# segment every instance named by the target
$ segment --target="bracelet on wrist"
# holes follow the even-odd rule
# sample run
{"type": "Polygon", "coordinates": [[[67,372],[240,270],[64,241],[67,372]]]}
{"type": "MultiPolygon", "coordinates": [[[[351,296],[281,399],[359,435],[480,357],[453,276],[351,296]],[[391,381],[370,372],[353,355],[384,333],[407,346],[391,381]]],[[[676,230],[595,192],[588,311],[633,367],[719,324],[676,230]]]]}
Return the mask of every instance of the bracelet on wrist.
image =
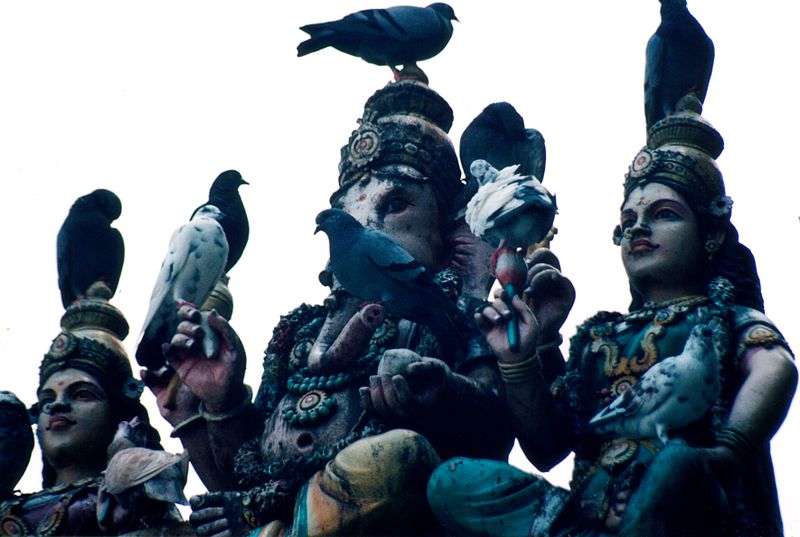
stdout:
{"type": "Polygon", "coordinates": [[[215,422],[228,420],[243,414],[251,404],[252,394],[252,389],[246,383],[244,386],[246,392],[245,396],[241,402],[230,410],[225,412],[213,413],[207,411],[203,402],[201,400],[198,411],[200,416],[208,422],[215,422]]]}
{"type": "Polygon", "coordinates": [[[515,363],[506,363],[498,361],[498,366],[501,378],[506,384],[519,384],[528,382],[538,377],[541,377],[541,371],[542,367],[540,358],[538,352],[525,360],[515,363]]]}
{"type": "Polygon", "coordinates": [[[728,448],[742,461],[751,460],[755,452],[755,447],[751,439],[743,432],[733,427],[725,426],[716,432],[716,440],[718,444],[728,448]]]}
{"type": "Polygon", "coordinates": [[[559,333],[556,338],[544,344],[537,345],[537,353],[541,353],[545,352],[559,348],[563,341],[563,337],[559,333]]]}
{"type": "Polygon", "coordinates": [[[190,428],[195,424],[199,423],[205,419],[199,414],[199,412],[185,419],[174,426],[170,434],[170,438],[179,438],[186,430],[190,428]]]}

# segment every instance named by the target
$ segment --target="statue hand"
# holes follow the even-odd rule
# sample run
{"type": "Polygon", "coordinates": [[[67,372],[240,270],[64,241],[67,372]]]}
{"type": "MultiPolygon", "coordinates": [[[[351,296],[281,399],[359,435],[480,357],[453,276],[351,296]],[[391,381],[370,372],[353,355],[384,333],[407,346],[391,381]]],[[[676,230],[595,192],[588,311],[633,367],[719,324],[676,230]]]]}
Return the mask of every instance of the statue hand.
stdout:
{"type": "Polygon", "coordinates": [[[539,248],[532,254],[527,279],[527,287],[524,293],[525,302],[531,309],[539,324],[541,336],[540,343],[548,343],[558,338],[560,329],[566,320],[575,301],[575,290],[570,280],[563,276],[560,271],[560,263],[551,250],[544,248],[539,248]]]}
{"type": "Polygon", "coordinates": [[[248,535],[259,524],[255,521],[248,522],[245,518],[243,501],[247,493],[237,492],[212,492],[203,495],[195,496],[190,499],[190,504],[193,511],[189,518],[189,522],[195,529],[198,536],[205,537],[228,537],[248,535]]]}
{"type": "MultiPolygon", "coordinates": [[[[511,310],[506,302],[498,298],[481,312],[475,314],[475,320],[489,345],[499,360],[503,362],[520,362],[531,356],[535,351],[539,336],[539,324],[531,309],[517,296],[513,296],[512,306],[516,311],[520,337],[519,349],[515,352],[511,350],[508,339],[508,322],[512,319],[511,310]]],[[[498,289],[496,296],[501,295],[502,291],[498,289]]]]}
{"type": "Polygon", "coordinates": [[[201,311],[190,305],[185,303],[179,306],[178,314],[181,321],[170,343],[164,345],[164,354],[167,361],[175,370],[184,384],[203,402],[209,412],[217,412],[234,406],[242,400],[244,374],[246,362],[245,351],[238,336],[225,319],[213,311],[208,314],[207,322],[209,329],[214,331],[219,341],[218,351],[213,359],[204,354],[202,342],[204,333],[201,324],[201,311]]]}
{"type": "Polygon", "coordinates": [[[407,366],[402,374],[384,374],[370,376],[369,387],[362,387],[359,391],[364,406],[367,411],[385,418],[400,420],[413,419],[428,413],[432,408],[437,406],[453,376],[451,369],[443,361],[433,358],[424,357],[407,366]]]}
{"type": "Polygon", "coordinates": [[[140,377],[155,396],[157,405],[161,415],[167,422],[174,426],[197,413],[199,399],[180,379],[173,369],[167,368],[162,374],[146,369],[140,370],[140,377]]]}

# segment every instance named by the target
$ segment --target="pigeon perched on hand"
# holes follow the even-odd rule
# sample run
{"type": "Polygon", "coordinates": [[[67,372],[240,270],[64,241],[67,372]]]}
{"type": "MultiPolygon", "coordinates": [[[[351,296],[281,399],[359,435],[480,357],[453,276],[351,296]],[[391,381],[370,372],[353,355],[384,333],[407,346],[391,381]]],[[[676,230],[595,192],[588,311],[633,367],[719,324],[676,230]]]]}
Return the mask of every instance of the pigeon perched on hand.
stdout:
{"type": "Polygon", "coordinates": [[[666,446],[671,431],[687,426],[706,414],[719,397],[721,388],[719,368],[721,351],[718,342],[722,339],[720,323],[712,325],[700,324],[694,327],[681,354],[663,359],[645,372],[636,384],[629,388],[591,419],[589,423],[599,433],[634,438],[646,438],[657,437],[666,446]]]}
{"type": "Polygon", "coordinates": [[[99,189],[77,199],[72,206],[57,235],[57,259],[58,283],[64,308],[85,295],[88,288],[97,281],[101,280],[106,283],[112,294],[116,291],[124,260],[124,244],[122,236],[118,230],[111,227],[111,223],[121,215],[121,201],[112,191],[99,189]]]}
{"type": "Polygon", "coordinates": [[[688,11],[686,0],[660,0],[661,23],[648,42],[646,50],[646,66],[644,90],[646,123],[649,130],[652,125],[675,111],[678,101],[686,95],[692,92],[702,105],[705,98],[713,67],[715,52],[713,43],[700,24],[688,11]]]}
{"type": "Polygon", "coordinates": [[[317,227],[315,233],[322,230],[328,235],[330,251],[330,269],[341,286],[359,299],[381,304],[390,315],[420,323],[430,328],[446,348],[456,348],[463,351],[467,340],[477,331],[474,325],[436,285],[424,268],[401,246],[393,239],[384,233],[363,227],[353,216],[339,209],[328,209],[319,213],[316,218],[317,227]]]}
{"type": "MultiPolygon", "coordinates": [[[[157,372],[164,364],[161,345],[170,341],[178,325],[177,307],[180,302],[187,302],[199,306],[205,301],[224,272],[228,253],[228,244],[222,227],[219,222],[222,213],[214,205],[204,205],[197,209],[189,222],[179,227],[171,236],[167,255],[163,262],[150,299],[149,307],[136,353],[137,363],[157,372]]],[[[203,341],[206,355],[211,357],[214,353],[213,331],[206,329],[203,341]]]]}
{"type": "Polygon", "coordinates": [[[442,51],[449,41],[453,32],[452,20],[457,20],[452,7],[444,3],[435,3],[425,7],[399,6],[382,9],[370,9],[350,14],[339,20],[302,26],[301,30],[311,37],[297,46],[298,56],[303,56],[329,46],[351,55],[359,57],[372,64],[390,66],[396,78],[400,76],[396,68],[399,65],[416,67],[416,62],[428,59],[442,51]]]}
{"type": "Polygon", "coordinates": [[[507,166],[499,171],[485,160],[476,160],[471,165],[470,172],[478,180],[479,188],[467,205],[465,220],[473,233],[493,246],[498,247],[502,243],[506,246],[526,249],[531,245],[543,240],[552,227],[557,208],[555,197],[544,188],[535,176],[517,174],[518,165],[507,166]]]}
{"type": "Polygon", "coordinates": [[[34,445],[34,438],[31,425],[31,420],[26,407],[13,393],[6,391],[0,391],[0,502],[9,497],[27,468],[34,445]]]}
{"type": "Polygon", "coordinates": [[[239,186],[248,184],[237,170],[229,170],[220,174],[213,183],[210,189],[208,202],[204,205],[212,205],[218,208],[222,215],[218,220],[224,230],[229,248],[225,272],[226,273],[238,262],[246,246],[249,236],[249,222],[245,208],[238,190],[239,186]]]}

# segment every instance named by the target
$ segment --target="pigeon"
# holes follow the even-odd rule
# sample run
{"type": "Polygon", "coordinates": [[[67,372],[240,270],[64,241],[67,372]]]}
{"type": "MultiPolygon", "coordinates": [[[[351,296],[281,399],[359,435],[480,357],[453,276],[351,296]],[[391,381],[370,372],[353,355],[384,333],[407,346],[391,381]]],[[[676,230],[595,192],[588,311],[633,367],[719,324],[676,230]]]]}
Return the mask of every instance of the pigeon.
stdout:
{"type": "MultiPolygon", "coordinates": [[[[160,370],[164,365],[161,345],[169,341],[178,325],[177,308],[180,301],[200,305],[205,301],[224,272],[228,253],[228,243],[219,220],[222,214],[216,206],[206,204],[197,209],[189,222],[179,227],[173,234],[170,240],[167,254],[163,262],[150,299],[149,310],[146,316],[136,354],[137,363],[154,371],[160,370]]],[[[212,330],[205,330],[203,341],[205,353],[210,357],[216,353],[212,330]]]]}
{"type": "Polygon", "coordinates": [[[10,496],[27,468],[34,445],[34,438],[31,425],[31,420],[25,406],[13,393],[6,391],[0,391],[0,503],[10,496]]]}
{"type": "MultiPolygon", "coordinates": [[[[96,512],[98,522],[106,534],[117,534],[124,533],[132,519],[145,513],[158,516],[159,513],[169,514],[175,511],[174,504],[189,505],[183,492],[188,473],[188,457],[186,453],[172,454],[160,449],[150,449],[140,445],[138,417],[129,422],[121,422],[109,449],[109,461],[99,487],[96,512]]],[[[162,517],[165,521],[171,517],[162,517]]]]}
{"type": "Polygon", "coordinates": [[[644,91],[647,130],[658,121],[675,111],[678,101],[689,93],[693,93],[702,104],[705,99],[712,71],[715,53],[713,43],[700,24],[689,12],[685,0],[661,0],[661,23],[647,43],[644,91]]]}
{"type": "Polygon", "coordinates": [[[645,372],[636,384],[626,390],[590,420],[589,424],[597,433],[634,438],[657,438],[666,446],[671,431],[685,427],[705,415],[718,399],[721,389],[719,366],[722,352],[720,342],[724,336],[720,322],[699,324],[694,327],[681,353],[658,362],[645,372]]]}
{"type": "Polygon", "coordinates": [[[76,199],[57,235],[57,259],[58,281],[63,307],[67,308],[74,301],[85,296],[87,288],[97,281],[105,282],[113,295],[118,284],[124,261],[124,241],[119,231],[111,227],[111,223],[121,215],[121,202],[113,192],[105,189],[99,189],[76,199]]]}
{"type": "Polygon", "coordinates": [[[544,138],[538,130],[525,127],[523,118],[509,102],[497,102],[489,105],[467,126],[461,136],[459,144],[459,155],[464,173],[468,180],[475,178],[468,172],[473,161],[481,159],[485,160],[498,170],[516,164],[520,165],[517,173],[534,176],[541,182],[543,181],[546,161],[546,154],[544,138]]]}
{"type": "Polygon", "coordinates": [[[343,288],[361,300],[382,304],[390,315],[420,323],[430,328],[448,350],[454,348],[464,352],[467,340],[478,331],[475,326],[441,290],[432,280],[429,273],[406,250],[387,234],[363,227],[353,216],[339,209],[326,209],[316,216],[316,232],[323,231],[328,235],[330,254],[330,268],[335,278],[343,288]]]}
{"type": "Polygon", "coordinates": [[[400,73],[397,69],[398,64],[418,70],[416,62],[428,59],[442,51],[449,41],[453,32],[452,21],[457,19],[451,6],[445,3],[435,3],[426,7],[398,6],[382,9],[370,9],[350,14],[339,20],[308,25],[301,27],[310,37],[297,46],[298,56],[303,56],[329,46],[351,55],[359,57],[372,64],[390,66],[396,78],[400,78],[400,73]]]}
{"type": "Polygon", "coordinates": [[[248,184],[237,170],[229,170],[220,174],[213,183],[210,189],[208,202],[203,205],[212,205],[218,208],[222,214],[218,220],[225,233],[229,248],[228,256],[225,268],[225,274],[238,262],[246,246],[249,236],[249,223],[246,211],[238,190],[239,186],[248,184]]]}
{"type": "Polygon", "coordinates": [[[527,249],[531,245],[542,241],[552,227],[557,208],[555,196],[549,193],[535,176],[517,174],[518,165],[507,166],[499,171],[485,160],[476,160],[471,164],[470,173],[477,179],[479,186],[477,192],[467,204],[465,220],[473,233],[495,247],[504,246],[527,249]]]}

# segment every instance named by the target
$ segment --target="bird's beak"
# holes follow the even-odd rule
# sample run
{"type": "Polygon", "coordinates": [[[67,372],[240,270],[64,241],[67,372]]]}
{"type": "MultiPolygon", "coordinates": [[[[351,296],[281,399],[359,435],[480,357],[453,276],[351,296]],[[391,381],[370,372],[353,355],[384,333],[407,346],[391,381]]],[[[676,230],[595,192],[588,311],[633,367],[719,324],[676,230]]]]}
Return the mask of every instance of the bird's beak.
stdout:
{"type": "Polygon", "coordinates": [[[315,229],[314,233],[315,235],[321,230],[321,226],[318,225],[315,229]]]}
{"type": "Polygon", "coordinates": [[[241,179],[241,184],[245,185],[249,185],[250,183],[243,179],[241,179]]]}

